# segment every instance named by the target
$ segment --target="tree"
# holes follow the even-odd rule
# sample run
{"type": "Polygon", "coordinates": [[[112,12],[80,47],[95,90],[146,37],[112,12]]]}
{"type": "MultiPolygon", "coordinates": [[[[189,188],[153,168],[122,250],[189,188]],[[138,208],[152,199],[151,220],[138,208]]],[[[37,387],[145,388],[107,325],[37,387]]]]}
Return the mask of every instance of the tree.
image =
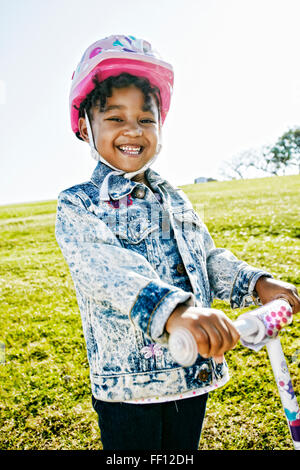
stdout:
{"type": "Polygon", "coordinates": [[[256,149],[254,148],[244,151],[233,157],[230,161],[224,162],[223,166],[220,171],[221,174],[227,178],[232,179],[238,178],[242,179],[249,174],[249,170],[252,168],[268,174],[276,176],[281,173],[285,174],[286,169],[292,165],[296,165],[300,175],[300,128],[295,127],[295,128],[290,129],[277,139],[274,145],[266,145],[256,149]]]}
{"type": "Polygon", "coordinates": [[[280,167],[270,156],[270,147],[266,145],[256,149],[251,152],[250,157],[248,161],[248,168],[253,168],[268,174],[274,175],[278,175],[279,169],[280,171],[280,167]]]}
{"type": "Polygon", "coordinates": [[[285,168],[291,165],[297,165],[299,174],[300,174],[300,128],[290,129],[279,138],[275,144],[270,150],[270,157],[278,166],[285,168]]]}
{"type": "Polygon", "coordinates": [[[229,179],[242,179],[245,177],[249,177],[249,169],[253,168],[262,172],[265,172],[269,174],[277,175],[278,169],[274,163],[267,158],[269,151],[269,147],[265,146],[259,148],[253,148],[243,151],[236,155],[229,161],[225,161],[222,166],[220,170],[220,174],[225,177],[229,179]]]}
{"type": "Polygon", "coordinates": [[[228,179],[243,179],[246,173],[248,166],[249,151],[245,151],[235,156],[229,161],[225,161],[222,166],[220,170],[221,175],[228,179]]]}

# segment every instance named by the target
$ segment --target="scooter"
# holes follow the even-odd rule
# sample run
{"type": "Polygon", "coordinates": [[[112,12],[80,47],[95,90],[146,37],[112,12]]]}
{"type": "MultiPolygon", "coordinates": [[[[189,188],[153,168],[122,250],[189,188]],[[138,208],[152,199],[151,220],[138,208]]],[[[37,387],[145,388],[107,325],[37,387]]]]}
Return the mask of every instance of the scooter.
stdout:
{"type": "MultiPolygon", "coordinates": [[[[281,329],[292,322],[292,312],[290,304],[284,299],[277,299],[254,310],[240,315],[234,324],[240,335],[241,342],[244,346],[257,351],[266,346],[284,411],[295,450],[300,450],[300,410],[295,394],[287,365],[278,334],[281,329]]],[[[197,345],[194,337],[188,329],[184,328],[178,328],[169,336],[169,349],[175,361],[185,367],[193,365],[197,359],[198,353],[197,345]]]]}

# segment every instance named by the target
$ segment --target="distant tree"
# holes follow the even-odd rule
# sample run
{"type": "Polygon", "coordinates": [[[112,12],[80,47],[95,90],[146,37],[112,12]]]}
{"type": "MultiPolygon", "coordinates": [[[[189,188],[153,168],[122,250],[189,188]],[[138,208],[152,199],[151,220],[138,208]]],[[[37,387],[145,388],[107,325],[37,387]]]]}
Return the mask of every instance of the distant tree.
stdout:
{"type": "Polygon", "coordinates": [[[235,156],[229,161],[224,162],[220,170],[220,174],[230,179],[242,179],[248,176],[250,167],[271,175],[285,174],[286,169],[292,165],[296,165],[300,175],[300,128],[296,128],[290,129],[281,136],[278,139],[275,144],[269,146],[265,145],[260,148],[253,148],[242,152],[235,156]]]}
{"type": "Polygon", "coordinates": [[[248,155],[249,151],[244,151],[234,156],[231,160],[223,162],[223,163],[220,169],[220,174],[227,179],[243,179],[245,175],[247,169],[248,161],[248,155]]]}
{"type": "Polygon", "coordinates": [[[273,158],[273,154],[272,154],[270,146],[265,145],[258,149],[257,149],[251,153],[251,157],[248,162],[248,168],[252,167],[258,170],[271,175],[277,176],[281,170],[282,162],[278,159],[273,158]]]}
{"type": "Polygon", "coordinates": [[[269,152],[269,148],[266,146],[259,148],[252,148],[241,152],[233,157],[231,160],[223,162],[220,170],[220,174],[226,178],[231,179],[240,179],[247,178],[249,174],[249,170],[251,167],[261,171],[266,172],[270,174],[277,174],[277,170],[272,162],[267,161],[266,157],[269,152]]]}
{"type": "Polygon", "coordinates": [[[290,129],[279,138],[275,144],[270,150],[270,158],[274,163],[282,168],[285,173],[285,168],[291,165],[296,165],[300,175],[300,128],[290,129]]]}

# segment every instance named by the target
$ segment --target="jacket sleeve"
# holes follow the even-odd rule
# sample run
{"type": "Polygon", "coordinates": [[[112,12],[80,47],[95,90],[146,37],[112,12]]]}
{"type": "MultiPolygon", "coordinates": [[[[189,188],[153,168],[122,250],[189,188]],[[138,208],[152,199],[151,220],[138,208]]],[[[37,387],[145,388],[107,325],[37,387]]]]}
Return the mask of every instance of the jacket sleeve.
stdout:
{"type": "Polygon", "coordinates": [[[115,320],[126,317],[153,340],[164,343],[168,336],[164,330],[166,321],[177,305],[184,303],[195,306],[195,298],[193,294],[163,282],[144,256],[123,247],[111,229],[99,218],[85,207],[83,200],[75,193],[67,190],[60,193],[58,199],[55,232],[55,236],[70,270],[75,287],[81,291],[84,295],[105,306],[105,311],[117,312],[115,320]]]}
{"type": "Polygon", "coordinates": [[[272,277],[272,274],[251,266],[245,262],[240,260],[228,250],[223,248],[216,248],[215,244],[205,224],[203,222],[203,236],[206,255],[206,260],[207,270],[213,297],[229,301],[231,308],[236,308],[243,307],[255,303],[259,304],[260,300],[257,295],[254,289],[257,281],[261,276],[272,277]]]}

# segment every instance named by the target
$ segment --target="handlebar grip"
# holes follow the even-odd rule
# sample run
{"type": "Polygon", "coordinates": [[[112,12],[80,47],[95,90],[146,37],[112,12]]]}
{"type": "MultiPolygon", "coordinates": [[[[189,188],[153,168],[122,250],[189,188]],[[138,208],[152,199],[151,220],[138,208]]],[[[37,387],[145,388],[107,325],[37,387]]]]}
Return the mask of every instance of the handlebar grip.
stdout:
{"type": "Polygon", "coordinates": [[[173,358],[176,362],[184,367],[188,367],[194,364],[197,358],[198,354],[198,349],[197,344],[191,332],[186,328],[181,327],[177,329],[171,334],[169,338],[169,349],[171,354],[173,358]]]}
{"type": "MultiPolygon", "coordinates": [[[[242,340],[251,345],[257,345],[263,341],[276,337],[280,329],[292,321],[292,311],[290,306],[286,299],[280,298],[272,301],[257,309],[253,312],[248,312],[241,315],[234,323],[234,325],[238,331],[242,340]]],[[[185,367],[193,365],[197,359],[198,353],[197,344],[191,332],[187,328],[180,327],[173,332],[169,338],[169,349],[175,361],[185,367]]]]}
{"type": "MultiPolygon", "coordinates": [[[[181,365],[185,367],[188,367],[194,364],[198,355],[198,347],[193,335],[188,329],[182,327],[175,330],[169,337],[169,349],[174,360],[181,365]]],[[[254,317],[247,317],[236,320],[234,324],[241,337],[248,338],[252,335],[264,335],[265,328],[261,321],[254,317]]]]}

